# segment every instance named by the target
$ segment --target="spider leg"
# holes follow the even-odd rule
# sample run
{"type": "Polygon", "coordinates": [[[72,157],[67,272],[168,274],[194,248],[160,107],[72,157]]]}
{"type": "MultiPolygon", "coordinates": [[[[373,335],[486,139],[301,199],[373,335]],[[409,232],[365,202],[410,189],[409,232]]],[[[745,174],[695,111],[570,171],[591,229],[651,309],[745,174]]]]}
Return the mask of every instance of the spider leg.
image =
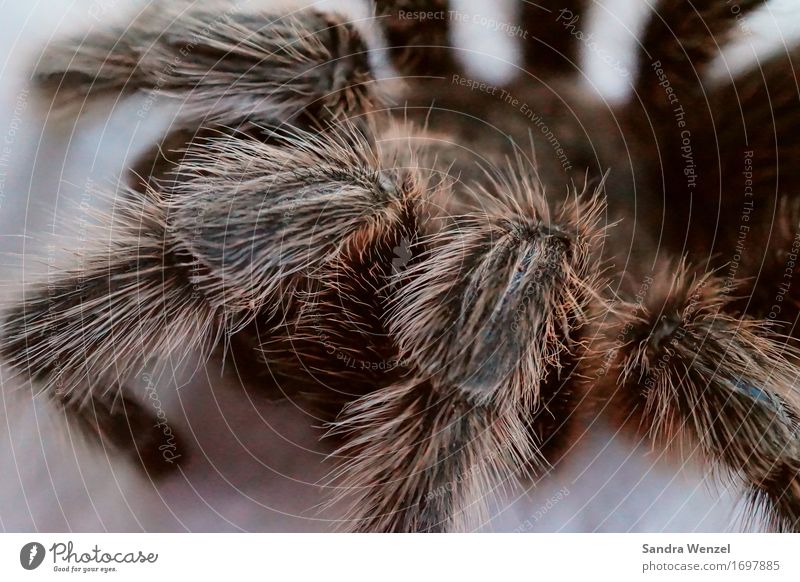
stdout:
{"type": "Polygon", "coordinates": [[[712,241],[709,231],[703,241],[708,254],[716,255],[715,265],[726,278],[726,288],[736,291],[735,308],[751,316],[785,324],[781,331],[798,338],[797,321],[800,310],[793,293],[799,270],[795,259],[800,242],[800,169],[794,162],[800,149],[800,137],[794,129],[800,121],[800,95],[795,65],[800,53],[796,48],[772,56],[759,63],[751,70],[737,75],[727,83],[712,87],[710,99],[719,146],[708,144],[708,158],[701,168],[711,179],[709,194],[702,199],[702,211],[724,226],[712,241]]]}
{"type": "MultiPolygon", "coordinates": [[[[721,104],[711,100],[710,65],[739,31],[749,13],[764,4],[764,0],[750,0],[735,3],[735,14],[731,3],[711,1],[663,0],[656,5],[643,33],[633,94],[626,108],[632,134],[637,141],[638,160],[643,164],[647,190],[653,194],[646,201],[652,209],[644,213],[642,225],[649,231],[661,233],[661,243],[672,256],[682,256],[699,248],[707,257],[715,230],[708,227],[709,216],[715,217],[720,196],[730,196],[728,187],[722,184],[718,157],[734,150],[736,145],[719,137],[725,128],[717,124],[716,113],[720,106],[728,110],[735,108],[736,97],[721,104]]],[[[697,262],[707,259],[698,257],[697,262]]]]}
{"type": "Polygon", "coordinates": [[[480,525],[467,518],[470,513],[480,517],[480,507],[486,502],[476,496],[521,476],[516,474],[519,467],[530,467],[537,455],[528,438],[525,424],[513,414],[504,414],[489,406],[474,405],[457,392],[447,392],[428,382],[408,379],[374,392],[348,406],[333,430],[345,442],[334,454],[342,460],[336,473],[340,494],[352,505],[345,517],[351,521],[346,526],[353,531],[429,532],[463,530],[480,525]]]}
{"type": "Polygon", "coordinates": [[[505,484],[546,470],[558,448],[555,441],[567,434],[568,417],[551,423],[553,413],[572,412],[573,393],[551,380],[565,370],[583,321],[585,306],[590,301],[593,269],[588,260],[588,249],[594,236],[601,205],[595,200],[581,207],[581,221],[570,221],[567,212],[551,219],[539,194],[521,187],[529,196],[514,201],[498,199],[487,216],[462,218],[449,228],[424,239],[425,249],[397,282],[387,329],[398,349],[397,358],[405,364],[403,377],[348,404],[333,425],[333,434],[344,441],[335,454],[341,461],[335,473],[342,497],[351,500],[350,528],[361,531],[428,531],[463,530],[479,525],[465,516],[478,514],[485,503],[479,496],[494,484],[505,484]]]}
{"type": "Polygon", "coordinates": [[[141,459],[155,475],[173,467],[175,449],[166,454],[158,446],[176,444],[159,442],[156,433],[162,426],[156,410],[137,403],[126,383],[143,364],[169,361],[177,366],[192,350],[207,350],[215,337],[215,315],[201,295],[193,290],[191,282],[193,265],[191,260],[171,247],[166,232],[166,216],[162,201],[131,191],[115,198],[107,246],[86,255],[77,268],[49,273],[45,282],[27,287],[20,302],[5,311],[0,333],[0,353],[5,361],[40,387],[41,394],[54,400],[75,423],[89,434],[94,434],[130,456],[141,459]]]}
{"type": "Polygon", "coordinates": [[[688,268],[668,268],[656,275],[642,303],[630,306],[616,336],[623,340],[612,353],[616,354],[609,376],[615,379],[607,393],[612,407],[628,425],[652,441],[704,456],[715,468],[741,479],[753,501],[765,511],[772,526],[778,530],[800,530],[800,394],[796,387],[798,353],[763,322],[730,314],[721,279],[711,276],[692,277],[688,268]]]}
{"type": "MultiPolygon", "coordinates": [[[[176,185],[161,192],[147,186],[143,191],[129,190],[114,199],[108,247],[86,257],[79,267],[51,276],[46,283],[28,288],[21,302],[6,311],[2,332],[2,356],[14,367],[27,374],[71,414],[98,398],[114,399],[138,365],[147,360],[175,365],[194,349],[206,356],[222,335],[231,336],[261,313],[283,317],[305,283],[337,255],[345,239],[377,220],[415,185],[391,178],[393,170],[380,169],[363,135],[356,130],[350,135],[317,139],[311,134],[298,138],[293,147],[280,147],[223,135],[189,151],[177,171],[176,185]]],[[[123,429],[115,424],[124,418],[97,404],[100,414],[86,427],[116,442],[123,429]]],[[[86,420],[86,414],[79,412],[76,420],[86,420]]]]}
{"type": "Polygon", "coordinates": [[[140,110],[147,111],[160,96],[180,100],[182,117],[226,124],[252,116],[285,121],[300,115],[310,119],[324,119],[347,110],[362,109],[369,96],[369,86],[372,81],[370,55],[362,37],[352,23],[337,15],[304,9],[289,15],[242,11],[233,5],[216,9],[185,7],[171,8],[163,3],[156,3],[127,25],[91,31],[85,35],[58,40],[49,45],[36,64],[34,80],[41,88],[52,93],[57,106],[85,106],[86,100],[105,95],[144,93],[148,99],[140,110]]]}
{"type": "Polygon", "coordinates": [[[522,30],[521,35],[526,70],[539,78],[556,75],[575,73],[578,67],[578,55],[579,43],[575,35],[585,31],[585,18],[588,3],[584,0],[568,0],[558,3],[557,8],[548,7],[536,2],[524,0],[519,2],[520,16],[522,30]]]}
{"type": "Polygon", "coordinates": [[[160,478],[174,469],[187,452],[180,433],[166,421],[165,417],[158,410],[154,412],[138,400],[126,395],[129,389],[118,386],[111,389],[114,394],[112,398],[91,393],[86,401],[80,402],[76,399],[56,397],[56,402],[64,411],[68,420],[86,435],[92,435],[103,444],[128,456],[133,463],[141,463],[148,475],[154,478],[160,478]]]}
{"type": "Polygon", "coordinates": [[[377,19],[386,36],[387,49],[397,69],[406,76],[422,77],[444,75],[458,70],[449,36],[451,31],[451,3],[447,0],[382,0],[374,2],[377,19]]]}
{"type": "Polygon", "coordinates": [[[671,121],[675,102],[665,98],[666,85],[664,79],[669,80],[669,85],[688,112],[696,99],[703,99],[703,77],[713,59],[736,32],[737,23],[756,8],[765,4],[767,0],[745,0],[736,3],[737,11],[732,10],[729,3],[712,0],[662,0],[655,5],[652,16],[648,21],[642,37],[636,86],[636,97],[654,117],[665,113],[665,121],[671,121]]]}
{"type": "Polygon", "coordinates": [[[381,164],[379,154],[369,134],[356,127],[346,125],[323,135],[301,132],[282,133],[283,145],[277,146],[260,141],[225,135],[195,143],[185,154],[175,173],[176,185],[171,189],[170,222],[171,232],[191,256],[197,257],[209,274],[199,285],[210,302],[233,316],[237,314],[275,313],[286,308],[308,280],[319,275],[325,265],[335,260],[348,239],[363,229],[376,224],[391,210],[404,204],[403,199],[421,191],[414,179],[403,179],[404,172],[381,164]]]}
{"type": "Polygon", "coordinates": [[[226,134],[236,139],[258,140],[275,145],[289,145],[280,135],[295,131],[325,133],[340,124],[370,124],[364,116],[386,97],[375,72],[382,67],[380,52],[370,50],[371,31],[360,23],[331,12],[304,10],[283,16],[277,14],[229,10],[189,9],[173,13],[161,6],[150,8],[124,31],[111,29],[90,36],[88,43],[67,39],[47,48],[54,56],[38,68],[35,78],[41,86],[55,89],[56,103],[79,102],[98,91],[139,92],[148,95],[141,114],[162,94],[181,102],[180,112],[161,141],[140,156],[131,169],[130,183],[135,189],[147,185],[160,188],[171,185],[183,156],[211,138],[226,134]],[[75,76],[81,82],[70,82],[75,76]]]}

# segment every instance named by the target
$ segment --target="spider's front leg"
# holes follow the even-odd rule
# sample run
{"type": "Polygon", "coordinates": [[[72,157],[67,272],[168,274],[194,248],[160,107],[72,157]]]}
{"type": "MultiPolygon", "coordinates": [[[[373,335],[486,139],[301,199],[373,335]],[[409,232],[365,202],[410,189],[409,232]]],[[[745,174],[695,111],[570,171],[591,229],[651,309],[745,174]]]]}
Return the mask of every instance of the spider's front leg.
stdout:
{"type": "Polygon", "coordinates": [[[613,380],[606,393],[612,408],[626,425],[641,431],[647,439],[685,451],[700,453],[714,465],[741,479],[754,502],[764,510],[771,526],[780,530],[800,531],[800,392],[796,389],[799,355],[782,337],[774,335],[765,323],[731,315],[723,281],[712,276],[692,277],[688,268],[666,268],[654,277],[642,303],[630,306],[614,335],[618,343],[607,351],[614,356],[609,375],[613,380]]]}
{"type": "Polygon", "coordinates": [[[585,320],[587,304],[596,297],[596,266],[589,261],[589,248],[599,235],[597,223],[601,206],[596,198],[580,203],[553,220],[541,195],[520,180],[514,186],[526,188],[525,195],[498,200],[485,216],[463,219],[424,240],[420,260],[394,279],[388,330],[404,368],[400,378],[346,406],[332,431],[345,442],[336,453],[342,460],[336,473],[341,497],[349,502],[349,528],[360,531],[446,531],[477,528],[485,495],[495,487],[545,469],[556,453],[555,442],[566,435],[575,395],[560,385],[568,383],[569,359],[578,354],[577,337],[585,320]],[[553,414],[561,414],[558,434],[541,434],[553,414]]]}

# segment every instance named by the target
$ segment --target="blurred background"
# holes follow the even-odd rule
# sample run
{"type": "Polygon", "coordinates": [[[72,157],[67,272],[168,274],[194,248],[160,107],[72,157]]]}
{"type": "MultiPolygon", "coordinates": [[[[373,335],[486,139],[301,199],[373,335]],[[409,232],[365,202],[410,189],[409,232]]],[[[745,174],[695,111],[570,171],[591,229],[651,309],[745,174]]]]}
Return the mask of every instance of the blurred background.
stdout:
{"type": "MultiPolygon", "coordinates": [[[[192,445],[192,457],[173,478],[154,484],[128,463],[85,443],[67,427],[59,413],[0,367],[0,531],[323,531],[333,529],[336,510],[319,511],[325,492],[319,482],[330,468],[317,440],[321,432],[293,405],[271,403],[222,372],[217,361],[193,371],[155,379],[159,398],[169,422],[183,431],[192,445]]],[[[120,101],[75,121],[53,118],[27,86],[28,71],[40,48],[52,37],[128,19],[145,3],[131,0],[7,0],[0,2],[0,288],[3,303],[18,293],[22,283],[81,248],[80,216],[97,201],[91,192],[104,187],[113,192],[118,176],[137,154],[157,139],[173,111],[162,102],[143,120],[137,114],[137,100],[120,101]]],[[[726,531],[743,527],[737,491],[713,482],[694,464],[679,465],[596,422],[556,472],[535,485],[512,491],[498,491],[492,500],[493,516],[483,529],[494,531],[726,531]]],[[[651,7],[641,0],[596,0],[582,25],[593,41],[585,44],[581,58],[582,82],[598,98],[613,102],[625,98],[632,80],[618,71],[635,69],[631,54],[642,23],[651,7]]],[[[774,1],[750,19],[752,34],[734,43],[720,67],[742,67],[796,39],[800,28],[800,1],[774,1]]],[[[520,47],[505,33],[464,22],[453,29],[454,42],[472,49],[461,56],[471,74],[499,84],[513,77],[520,47]]],[[[456,8],[510,22],[515,18],[515,1],[454,1],[456,8]]],[[[325,4],[363,11],[358,0],[329,0],[325,4]]],[[[255,9],[288,2],[250,1],[246,5],[255,9]]]]}

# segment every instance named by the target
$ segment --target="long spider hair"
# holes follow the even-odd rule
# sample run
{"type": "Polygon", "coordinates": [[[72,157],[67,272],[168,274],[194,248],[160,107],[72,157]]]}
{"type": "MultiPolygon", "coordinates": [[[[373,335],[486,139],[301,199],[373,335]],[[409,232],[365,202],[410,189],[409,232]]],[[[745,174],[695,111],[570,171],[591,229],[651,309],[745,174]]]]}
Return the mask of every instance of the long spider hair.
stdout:
{"type": "MultiPolygon", "coordinates": [[[[231,5],[151,7],[129,25],[51,43],[35,66],[33,81],[62,110],[82,110],[109,93],[176,100],[182,107],[163,139],[140,158],[105,218],[114,236],[77,269],[65,267],[54,283],[30,284],[21,300],[6,310],[0,341],[3,361],[34,382],[85,431],[143,463],[149,474],[168,474],[173,467],[153,449],[151,412],[139,404],[126,382],[144,362],[178,363],[197,350],[206,359],[217,347],[246,367],[248,381],[273,398],[292,398],[326,426],[333,466],[328,483],[346,529],[357,531],[458,531],[479,527],[488,490],[541,477],[556,466],[586,422],[601,416],[651,444],[702,454],[714,471],[738,480],[773,530],[800,529],[800,451],[796,332],[797,302],[789,293],[799,249],[795,121],[800,108],[791,50],[723,84],[708,75],[719,46],[734,37],[736,20],[724,2],[661,0],[642,34],[634,96],[617,107],[590,98],[575,79],[576,37],[526,1],[519,12],[527,31],[523,75],[497,90],[460,90],[464,74],[446,17],[414,27],[400,11],[447,10],[448,1],[379,2],[371,18],[357,19],[315,8],[284,13],[240,11],[231,5]]],[[[586,15],[585,1],[565,2],[569,14],[586,15]]],[[[764,3],[754,0],[738,3],[745,15],[764,3]]]]}

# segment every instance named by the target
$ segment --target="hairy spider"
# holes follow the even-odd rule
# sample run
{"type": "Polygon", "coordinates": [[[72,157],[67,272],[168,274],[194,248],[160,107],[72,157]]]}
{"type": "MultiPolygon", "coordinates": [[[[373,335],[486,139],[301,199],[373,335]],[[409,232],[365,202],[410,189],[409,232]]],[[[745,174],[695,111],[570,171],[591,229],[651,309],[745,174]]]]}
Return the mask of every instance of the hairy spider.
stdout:
{"type": "MultiPolygon", "coordinates": [[[[378,2],[371,17],[354,20],[333,11],[242,12],[232,4],[151,6],[129,25],[53,42],[35,65],[34,81],[61,109],[77,113],[101,96],[138,93],[168,97],[182,106],[166,137],[138,161],[123,194],[114,197],[104,218],[113,238],[53,281],[28,285],[21,300],[6,311],[0,339],[4,361],[30,378],[83,429],[160,475],[172,468],[156,447],[156,420],[126,384],[144,362],[176,365],[195,352],[207,357],[220,346],[247,367],[249,381],[274,396],[298,400],[326,423],[336,448],[331,483],[349,509],[342,522],[356,531],[454,531],[474,528],[485,492],[499,483],[542,476],[557,463],[580,426],[601,414],[657,445],[702,454],[713,468],[740,481],[775,530],[800,530],[800,402],[798,398],[797,302],[792,288],[800,239],[798,201],[800,136],[792,125],[800,116],[793,49],[723,84],[708,77],[711,61],[735,32],[736,17],[724,1],[661,0],[643,33],[634,93],[618,107],[590,98],[577,82],[575,35],[557,29],[555,11],[522,2],[526,75],[501,87],[482,87],[465,73],[448,42],[448,17],[409,23],[414,10],[449,12],[446,0],[378,2]]],[[[740,0],[741,15],[762,5],[764,0],[740,0]]],[[[562,10],[581,15],[585,2],[571,1],[562,10]]]]}

